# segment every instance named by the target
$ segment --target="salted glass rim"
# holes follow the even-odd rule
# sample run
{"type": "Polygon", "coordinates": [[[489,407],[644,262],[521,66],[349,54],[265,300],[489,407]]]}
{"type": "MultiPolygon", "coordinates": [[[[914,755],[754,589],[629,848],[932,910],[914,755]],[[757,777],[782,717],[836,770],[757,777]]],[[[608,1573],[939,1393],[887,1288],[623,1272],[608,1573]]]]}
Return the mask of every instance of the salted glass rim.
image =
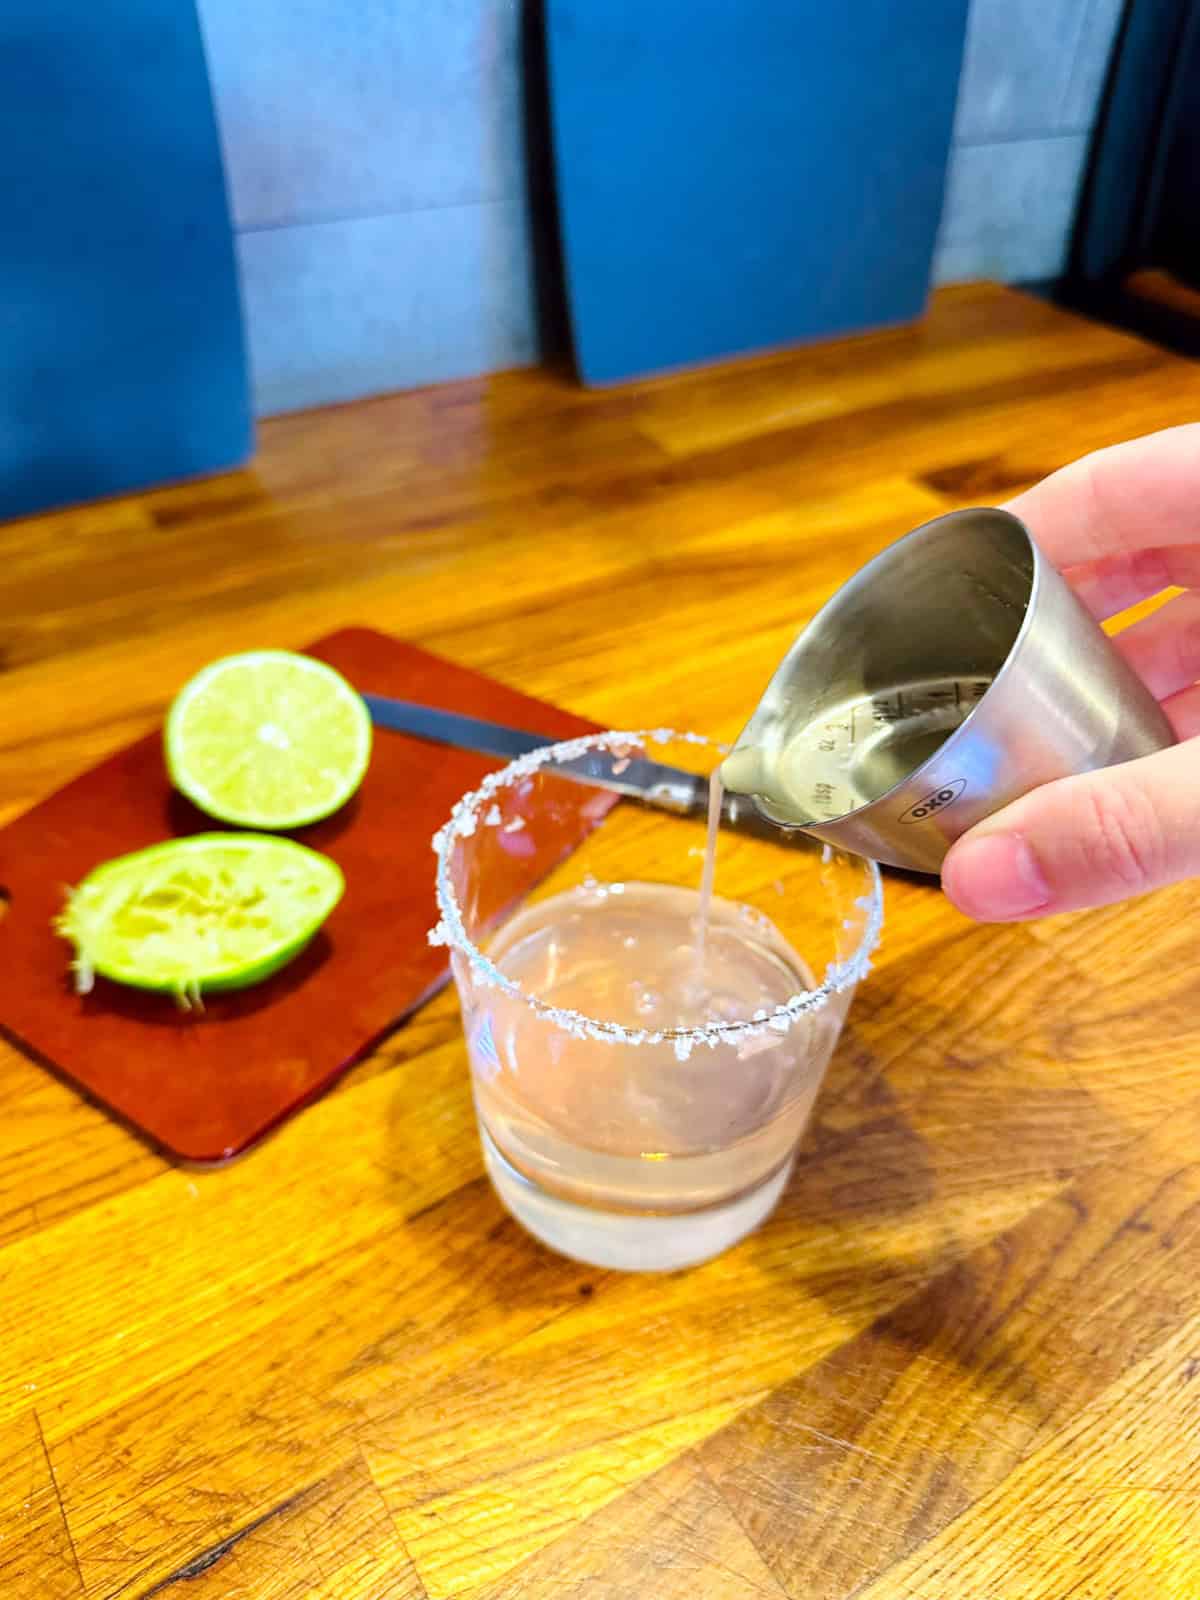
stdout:
{"type": "MultiPolygon", "coordinates": [[[[795,1021],[822,1008],[833,996],[855,986],[870,968],[870,957],[879,940],[883,913],[882,882],[878,864],[861,856],[871,890],[855,901],[866,913],[862,934],[854,951],[846,960],[831,960],[821,981],[814,989],[793,994],[785,1003],[738,1021],[720,1021],[692,1027],[641,1030],[552,1004],[526,991],[517,981],[502,972],[468,935],[450,877],[449,865],[454,846],[474,834],[481,821],[480,813],[494,802],[499,793],[548,764],[571,761],[599,749],[623,754],[628,747],[682,743],[728,752],[728,746],[699,734],[660,728],[647,730],[605,731],[544,745],[486,776],[479,787],[463,795],[431,841],[437,860],[435,887],[440,920],[427,936],[430,944],[458,952],[467,960],[476,983],[498,989],[577,1037],[634,1045],[673,1042],[682,1059],[698,1044],[713,1046],[787,1032],[795,1021]]],[[[827,860],[833,854],[826,844],[827,860]]]]}

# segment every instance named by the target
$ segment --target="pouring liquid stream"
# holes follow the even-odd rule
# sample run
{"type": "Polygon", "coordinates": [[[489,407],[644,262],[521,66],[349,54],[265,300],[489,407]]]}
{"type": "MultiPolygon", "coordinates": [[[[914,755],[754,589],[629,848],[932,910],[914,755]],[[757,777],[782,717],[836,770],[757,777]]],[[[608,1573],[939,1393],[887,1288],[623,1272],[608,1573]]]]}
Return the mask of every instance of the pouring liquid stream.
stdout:
{"type": "Polygon", "coordinates": [[[694,981],[698,989],[703,986],[706,944],[715,872],[716,853],[724,793],[724,788],[719,771],[712,774],[709,785],[706,841],[696,917],[696,935],[694,965],[694,981]]]}

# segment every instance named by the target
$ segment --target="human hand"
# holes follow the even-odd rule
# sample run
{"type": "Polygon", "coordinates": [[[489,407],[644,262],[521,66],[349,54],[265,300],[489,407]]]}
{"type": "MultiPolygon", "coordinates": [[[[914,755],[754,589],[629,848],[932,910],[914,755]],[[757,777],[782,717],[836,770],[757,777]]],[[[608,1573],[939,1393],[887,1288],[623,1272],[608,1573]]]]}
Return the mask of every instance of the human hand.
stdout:
{"type": "Polygon", "coordinates": [[[1043,785],[978,825],[952,846],[942,871],[948,897],[965,913],[981,921],[1014,921],[1113,902],[1200,873],[1200,738],[1200,587],[1200,500],[1200,424],[1189,424],[1103,450],[1062,469],[1011,502],[1010,508],[1026,522],[1042,550],[1065,575],[1094,616],[1102,620],[1173,585],[1186,590],[1119,634],[1114,642],[1161,703],[1182,744],[1136,761],[1043,785]]]}

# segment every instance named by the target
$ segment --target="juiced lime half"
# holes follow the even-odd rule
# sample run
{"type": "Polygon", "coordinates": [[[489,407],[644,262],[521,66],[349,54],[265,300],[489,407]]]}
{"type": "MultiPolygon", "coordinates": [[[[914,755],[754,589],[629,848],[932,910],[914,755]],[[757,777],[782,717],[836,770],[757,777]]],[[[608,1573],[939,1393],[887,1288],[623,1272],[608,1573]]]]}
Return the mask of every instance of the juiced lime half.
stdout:
{"type": "Polygon", "coordinates": [[[345,881],[335,862],[293,841],[255,834],[213,833],[168,841],[97,866],[70,895],[56,929],[75,945],[74,971],[79,992],[89,991],[96,973],[122,984],[174,993],[184,1003],[197,1003],[203,992],[244,988],[274,973],[302,950],[341,898],[345,881]]]}
{"type": "Polygon", "coordinates": [[[165,733],[166,760],[172,783],[205,813],[224,822],[259,829],[291,829],[320,820],[341,807],[358,789],[369,763],[372,738],[370,716],[362,699],[336,670],[310,657],[288,652],[264,650],[223,658],[203,669],[180,691],[169,711],[165,733]]]}

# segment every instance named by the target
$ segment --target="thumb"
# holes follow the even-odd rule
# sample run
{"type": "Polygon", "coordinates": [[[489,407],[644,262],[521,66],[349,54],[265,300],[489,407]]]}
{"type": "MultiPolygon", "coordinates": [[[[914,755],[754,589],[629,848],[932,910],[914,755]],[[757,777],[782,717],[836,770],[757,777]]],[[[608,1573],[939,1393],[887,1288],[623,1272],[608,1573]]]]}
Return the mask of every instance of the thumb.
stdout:
{"type": "Polygon", "coordinates": [[[942,883],[951,900],[967,915],[981,921],[1014,921],[1116,902],[1200,872],[1200,740],[1194,740],[1118,766],[1045,784],[975,827],[952,847],[943,866],[942,883]]]}

